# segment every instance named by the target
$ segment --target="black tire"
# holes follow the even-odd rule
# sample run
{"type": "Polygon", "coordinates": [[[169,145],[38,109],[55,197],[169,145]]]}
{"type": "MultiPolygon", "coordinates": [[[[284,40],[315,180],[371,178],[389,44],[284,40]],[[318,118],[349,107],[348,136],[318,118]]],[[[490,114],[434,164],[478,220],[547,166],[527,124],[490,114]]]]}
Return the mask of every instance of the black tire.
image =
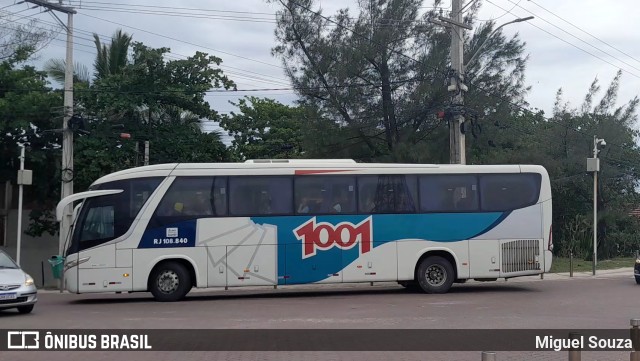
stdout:
{"type": "Polygon", "coordinates": [[[191,290],[192,282],[190,274],[186,267],[180,263],[176,262],[163,262],[155,267],[150,276],[149,284],[149,288],[156,301],[165,302],[174,302],[183,299],[187,293],[191,290]]]}
{"type": "Polygon", "coordinates": [[[429,256],[422,260],[417,270],[416,278],[420,287],[425,293],[434,294],[439,294],[448,292],[452,285],[455,279],[455,274],[452,264],[446,259],[439,256],[429,256]]]}
{"type": "Polygon", "coordinates": [[[640,284],[640,276],[635,276],[635,280],[637,284],[640,284]]]}
{"type": "Polygon", "coordinates": [[[26,314],[31,313],[34,308],[34,307],[33,303],[32,305],[22,306],[20,306],[17,308],[19,313],[22,314],[26,314]]]}

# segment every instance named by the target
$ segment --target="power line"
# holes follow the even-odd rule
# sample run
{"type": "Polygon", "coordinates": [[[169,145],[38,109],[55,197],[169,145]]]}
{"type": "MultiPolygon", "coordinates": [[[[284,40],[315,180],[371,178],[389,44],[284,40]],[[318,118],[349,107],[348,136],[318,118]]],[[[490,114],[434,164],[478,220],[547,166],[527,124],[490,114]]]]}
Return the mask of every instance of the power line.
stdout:
{"type": "MultiPolygon", "coordinates": [[[[499,19],[503,17],[508,14],[512,14],[513,16],[512,12],[517,6],[518,5],[514,5],[511,9],[505,11],[504,13],[497,17],[492,19],[488,19],[482,20],[478,19],[477,21],[482,22],[494,21],[499,19]]],[[[519,0],[518,3],[519,4],[522,0],[519,0]]]]}
{"type": "MultiPolygon", "coordinates": [[[[235,67],[234,67],[221,64],[217,67],[224,68],[235,69],[241,71],[257,75],[268,78],[272,78],[276,81],[272,81],[267,79],[260,79],[255,77],[249,76],[244,76],[247,78],[264,83],[279,85],[288,85],[290,84],[287,80],[275,77],[265,74],[263,74],[235,67]]],[[[84,37],[74,34],[74,38],[85,40],[93,44],[94,40],[93,38],[88,38],[84,37]]],[[[89,35],[93,35],[94,33],[83,29],[77,28],[76,31],[80,33],[84,33],[89,35]]],[[[57,24],[38,19],[39,22],[56,26],[57,24]]],[[[104,39],[110,39],[110,37],[106,35],[102,34],[96,34],[104,39]]],[[[188,56],[183,55],[172,52],[167,53],[170,54],[174,54],[181,57],[188,58],[188,56]]],[[[95,49],[95,46],[91,45],[86,45],[78,43],[74,43],[83,46],[89,47],[95,49]]],[[[34,14],[27,17],[33,17],[39,14],[34,14]]],[[[42,27],[39,29],[47,29],[42,27]]]]}
{"type": "MultiPolygon", "coordinates": [[[[158,15],[177,16],[203,18],[209,18],[225,20],[251,21],[256,20],[260,22],[276,23],[275,19],[260,17],[234,16],[224,15],[208,15],[200,13],[178,12],[173,12],[159,9],[165,9],[185,11],[215,12],[251,15],[264,15],[276,17],[276,13],[255,12],[245,11],[235,11],[211,9],[176,7],[134,4],[124,4],[99,2],[73,1],[77,3],[80,9],[95,11],[107,11],[136,13],[158,15]],[[87,6],[84,4],[90,4],[87,6]]],[[[388,22],[419,22],[422,20],[410,20],[384,19],[388,22]]],[[[439,9],[444,7],[419,7],[422,8],[439,9]]],[[[358,19],[353,17],[349,17],[349,19],[358,19]]]]}
{"type": "Polygon", "coordinates": [[[99,20],[117,25],[136,30],[141,31],[153,35],[165,38],[182,43],[210,50],[219,53],[235,57],[254,62],[277,68],[284,69],[284,67],[272,64],[262,61],[227,52],[197,44],[193,43],[187,41],[164,35],[146,30],[128,25],[109,20],[94,16],[86,14],[80,14],[85,16],[99,20]]]}
{"type": "Polygon", "coordinates": [[[190,10],[194,11],[215,12],[225,13],[244,14],[274,15],[276,14],[274,13],[255,12],[243,11],[224,10],[214,9],[193,8],[179,7],[162,6],[154,5],[129,4],[123,3],[101,2],[78,0],[72,0],[71,3],[76,3],[81,9],[84,4],[90,4],[124,6],[146,8],[170,9],[175,10],[190,10]]]}
{"type": "Polygon", "coordinates": [[[1,10],[14,6],[19,5],[18,3],[15,3],[8,5],[0,8],[0,10],[1,10]]]}
{"type": "MultiPolygon", "coordinates": [[[[560,40],[565,43],[594,57],[625,72],[635,77],[640,79],[640,76],[634,73],[620,67],[607,60],[580,47],[540,27],[528,21],[528,24],[560,40]]],[[[501,9],[506,10],[490,0],[486,1],[501,9]]]]}
{"type": "MultiPolygon", "coordinates": [[[[511,0],[507,0],[514,4],[522,9],[539,18],[543,21],[549,24],[565,33],[578,40],[603,53],[609,55],[610,54],[603,50],[591,44],[576,36],[572,34],[560,27],[545,19],[525,8],[516,3],[511,0]]],[[[640,72],[640,69],[612,55],[613,58],[634,69],[640,72]]]]}
{"type": "MultiPolygon", "coordinates": [[[[232,90],[222,89],[213,89],[200,91],[176,89],[174,90],[165,89],[161,90],[130,90],[132,91],[123,90],[118,87],[112,87],[114,88],[92,89],[78,89],[77,92],[96,93],[106,93],[113,92],[139,94],[162,94],[167,93],[171,94],[188,93],[223,93],[246,92],[275,91],[311,90],[325,89],[327,87],[292,87],[270,88],[261,88],[239,89],[232,90]]],[[[350,88],[373,87],[381,87],[381,84],[359,83],[351,83],[353,84],[335,85],[329,88],[350,88]]],[[[424,79],[414,78],[391,82],[391,84],[399,84],[417,82],[423,81],[424,79]]],[[[19,88],[11,89],[7,89],[5,90],[22,91],[43,91],[40,89],[19,88]]]]}
{"type": "Polygon", "coordinates": [[[155,15],[175,17],[220,20],[231,21],[276,24],[275,18],[274,20],[264,18],[246,17],[238,17],[215,15],[192,13],[175,13],[163,11],[126,9],[105,7],[82,7],[83,10],[90,11],[101,11],[108,12],[127,13],[134,14],[155,15]]]}
{"type": "Polygon", "coordinates": [[[577,26],[565,19],[556,14],[540,5],[532,0],[527,0],[547,12],[575,28],[597,40],[603,44],[623,54],[637,62],[640,62],[639,60],[625,52],[611,45],[585,30],[577,26]]]}

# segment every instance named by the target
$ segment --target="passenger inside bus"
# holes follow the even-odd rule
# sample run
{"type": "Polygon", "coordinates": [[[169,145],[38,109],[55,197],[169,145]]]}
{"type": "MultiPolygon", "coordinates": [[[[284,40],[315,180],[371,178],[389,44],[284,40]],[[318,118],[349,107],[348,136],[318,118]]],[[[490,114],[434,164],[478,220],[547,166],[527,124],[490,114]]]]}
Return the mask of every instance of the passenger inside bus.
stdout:
{"type": "Polygon", "coordinates": [[[203,192],[198,192],[191,196],[186,197],[185,202],[184,213],[185,215],[204,216],[211,216],[212,214],[210,201],[208,200],[206,195],[203,194],[203,192]]]}
{"type": "Polygon", "coordinates": [[[310,207],[310,201],[307,197],[303,197],[297,209],[297,213],[309,213],[310,207]]]}
{"type": "Polygon", "coordinates": [[[341,213],[347,210],[348,209],[348,205],[347,204],[348,200],[344,192],[340,191],[338,191],[338,192],[334,194],[331,211],[334,213],[341,213]]]}

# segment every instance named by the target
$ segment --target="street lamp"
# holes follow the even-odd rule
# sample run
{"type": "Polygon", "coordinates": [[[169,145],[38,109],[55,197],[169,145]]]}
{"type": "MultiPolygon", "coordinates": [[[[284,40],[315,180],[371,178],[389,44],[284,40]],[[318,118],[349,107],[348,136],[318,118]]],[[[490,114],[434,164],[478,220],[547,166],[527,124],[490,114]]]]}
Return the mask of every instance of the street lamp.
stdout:
{"type": "Polygon", "coordinates": [[[606,140],[598,138],[594,136],[593,158],[587,158],[587,171],[593,172],[594,176],[593,191],[593,254],[592,271],[594,276],[596,274],[597,258],[597,185],[599,166],[599,161],[598,154],[601,148],[606,147],[606,140]]]}
{"type": "Polygon", "coordinates": [[[529,16],[529,17],[522,18],[518,18],[516,19],[503,24],[494,29],[484,41],[469,60],[464,66],[464,70],[477,58],[481,51],[483,47],[487,44],[489,39],[499,30],[505,26],[515,23],[522,22],[530,20],[535,18],[533,16],[529,16]]]}

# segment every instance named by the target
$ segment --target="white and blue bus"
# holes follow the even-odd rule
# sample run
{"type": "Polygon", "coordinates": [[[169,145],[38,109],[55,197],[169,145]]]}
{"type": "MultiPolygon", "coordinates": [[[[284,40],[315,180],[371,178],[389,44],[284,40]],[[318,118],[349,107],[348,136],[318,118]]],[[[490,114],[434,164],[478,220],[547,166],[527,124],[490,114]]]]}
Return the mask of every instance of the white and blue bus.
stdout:
{"type": "Polygon", "coordinates": [[[543,167],[534,165],[455,165],[365,164],[347,160],[255,160],[242,163],[195,164],[168,164],[138,167],[107,175],[94,182],[88,191],[67,197],[58,204],[57,213],[60,220],[64,208],[77,201],[73,224],[65,246],[64,283],[67,290],[73,293],[150,291],[159,302],[181,300],[192,288],[289,285],[319,283],[384,282],[391,281],[420,288],[427,293],[445,293],[455,283],[469,279],[490,280],[540,274],[550,270],[552,259],[552,199],[548,174],[543,167]]]}

